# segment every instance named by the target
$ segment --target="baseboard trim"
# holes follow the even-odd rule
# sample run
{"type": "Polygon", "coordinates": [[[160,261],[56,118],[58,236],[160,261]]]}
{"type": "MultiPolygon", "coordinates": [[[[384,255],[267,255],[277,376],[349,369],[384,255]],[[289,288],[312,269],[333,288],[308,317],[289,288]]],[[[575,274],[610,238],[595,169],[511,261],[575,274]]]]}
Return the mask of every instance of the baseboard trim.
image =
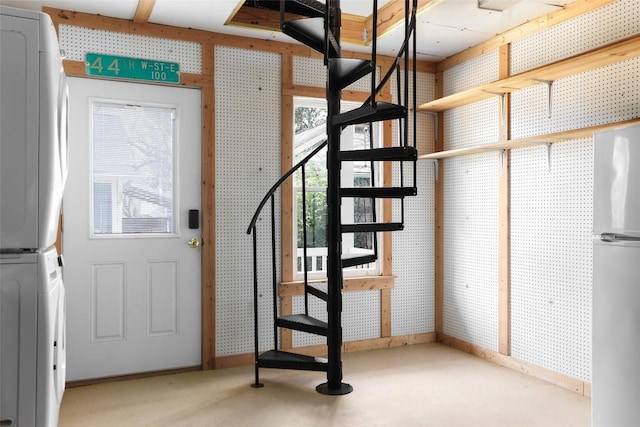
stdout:
{"type": "MultiPolygon", "coordinates": [[[[350,341],[343,343],[343,352],[353,352],[396,347],[435,342],[436,338],[435,332],[412,334],[380,338],[367,339],[354,341],[350,341]]],[[[215,369],[220,369],[250,365],[254,363],[254,353],[246,353],[242,354],[216,357],[215,362],[215,369]]],[[[315,345],[311,346],[296,347],[285,350],[305,355],[321,357],[326,356],[326,345],[315,345]]]]}
{"type": "Polygon", "coordinates": [[[131,374],[108,377],[95,378],[83,380],[71,381],[66,383],[65,386],[67,389],[91,385],[99,384],[122,381],[145,378],[189,372],[202,370],[201,364],[196,366],[173,369],[152,371],[132,374],[131,374]]]}
{"type": "Polygon", "coordinates": [[[450,347],[476,356],[496,364],[525,374],[545,381],[587,397],[591,397],[591,384],[587,382],[520,360],[513,357],[504,355],[499,353],[451,336],[444,334],[437,334],[436,341],[450,347]]]}

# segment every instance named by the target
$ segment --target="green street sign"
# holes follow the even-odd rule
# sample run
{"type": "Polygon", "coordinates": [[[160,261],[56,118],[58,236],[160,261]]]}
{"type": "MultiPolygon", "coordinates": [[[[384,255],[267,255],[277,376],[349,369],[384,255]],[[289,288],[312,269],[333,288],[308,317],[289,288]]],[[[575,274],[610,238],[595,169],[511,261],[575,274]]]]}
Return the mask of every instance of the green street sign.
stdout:
{"type": "Polygon", "coordinates": [[[99,76],[112,78],[140,80],[169,83],[180,83],[179,63],[167,62],[136,58],[88,53],[86,53],[85,68],[87,75],[99,76]]]}

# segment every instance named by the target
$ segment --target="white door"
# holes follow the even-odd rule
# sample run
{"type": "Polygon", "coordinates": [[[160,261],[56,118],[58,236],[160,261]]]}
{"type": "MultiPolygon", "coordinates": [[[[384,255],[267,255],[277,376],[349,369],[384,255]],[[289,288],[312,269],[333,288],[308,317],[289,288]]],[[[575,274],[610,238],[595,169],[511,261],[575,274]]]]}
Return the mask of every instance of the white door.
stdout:
{"type": "Polygon", "coordinates": [[[67,290],[67,380],[77,380],[201,365],[201,258],[199,225],[189,220],[189,210],[199,221],[201,186],[201,95],[199,90],[70,77],[69,134],[69,173],[63,201],[63,251],[65,259],[64,279],[67,290]]]}

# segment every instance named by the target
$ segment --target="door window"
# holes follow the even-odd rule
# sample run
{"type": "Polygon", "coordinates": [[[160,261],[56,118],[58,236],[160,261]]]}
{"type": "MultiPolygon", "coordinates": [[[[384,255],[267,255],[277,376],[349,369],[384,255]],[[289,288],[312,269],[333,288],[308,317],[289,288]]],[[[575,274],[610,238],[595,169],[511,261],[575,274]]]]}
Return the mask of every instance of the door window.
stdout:
{"type": "Polygon", "coordinates": [[[91,107],[92,128],[91,139],[92,154],[91,219],[91,236],[96,237],[139,235],[159,235],[176,234],[176,220],[174,214],[177,210],[174,190],[176,139],[175,108],[171,106],[142,106],[115,102],[93,101],[91,107]]]}

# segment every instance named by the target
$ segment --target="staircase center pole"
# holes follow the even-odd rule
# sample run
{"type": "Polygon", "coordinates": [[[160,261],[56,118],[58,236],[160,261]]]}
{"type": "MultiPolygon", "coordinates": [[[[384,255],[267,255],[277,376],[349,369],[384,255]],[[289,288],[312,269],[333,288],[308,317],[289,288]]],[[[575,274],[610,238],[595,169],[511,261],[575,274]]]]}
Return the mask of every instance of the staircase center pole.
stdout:
{"type": "MultiPolygon", "coordinates": [[[[341,358],[342,342],[342,326],[341,322],[342,302],[342,263],[341,259],[342,243],[341,227],[340,178],[341,164],[339,156],[340,148],[341,126],[333,124],[333,120],[340,111],[341,92],[330,88],[331,73],[327,68],[327,87],[326,91],[327,105],[327,133],[328,137],[327,160],[328,177],[327,188],[327,235],[328,257],[327,263],[328,297],[327,307],[328,315],[328,334],[327,338],[328,356],[327,382],[316,386],[318,393],[333,395],[342,395],[352,392],[352,386],[342,383],[342,362],[341,358]]],[[[338,46],[340,45],[340,0],[327,0],[327,11],[326,18],[328,22],[327,29],[332,32],[338,46]]],[[[331,55],[331,49],[327,48],[327,55],[331,55]]],[[[335,55],[340,56],[339,50],[335,55]]]]}

